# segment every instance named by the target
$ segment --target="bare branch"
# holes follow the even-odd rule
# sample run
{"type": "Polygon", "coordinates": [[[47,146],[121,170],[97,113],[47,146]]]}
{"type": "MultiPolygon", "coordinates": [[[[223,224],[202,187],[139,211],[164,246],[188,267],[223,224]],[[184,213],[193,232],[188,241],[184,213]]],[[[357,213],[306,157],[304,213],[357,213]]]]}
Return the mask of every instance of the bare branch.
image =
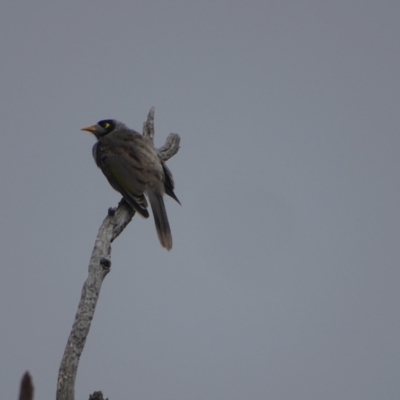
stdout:
{"type": "MultiPolygon", "coordinates": [[[[59,370],[56,399],[59,400],[74,400],[74,393],[75,381],[80,357],[84,347],[94,314],[102,283],[106,275],[110,272],[111,264],[111,244],[122,232],[134,216],[135,211],[122,199],[116,209],[110,208],[107,216],[104,220],[99,230],[89,264],[89,270],[88,277],[85,282],[82,289],[81,297],[73,325],[64,353],[59,370]]],[[[158,151],[163,160],[167,160],[178,152],[180,137],[176,134],[170,134],[166,142],[158,151]]],[[[144,124],[143,129],[143,134],[153,141],[154,137],[154,107],[152,107],[148,114],[147,120],[144,124]]]]}
{"type": "Polygon", "coordinates": [[[147,117],[147,121],[143,123],[143,135],[149,139],[153,144],[154,142],[154,120],[155,108],[153,105],[150,110],[147,117]]]}
{"type": "Polygon", "coordinates": [[[99,230],[92,253],[89,265],[89,273],[83,287],[80,300],[71,333],[68,339],[67,344],[61,364],[59,372],[57,388],[57,400],[70,400],[74,399],[74,392],[75,380],[81,353],[82,353],[94,314],[98,298],[103,280],[110,270],[111,264],[111,242],[119,235],[132,219],[134,212],[130,206],[126,203],[121,201],[116,210],[113,210],[104,220],[99,230]]]}
{"type": "Polygon", "coordinates": [[[180,139],[179,135],[174,133],[170,133],[166,140],[165,144],[157,150],[159,154],[164,161],[166,161],[172,157],[178,152],[179,148],[180,139]]]}

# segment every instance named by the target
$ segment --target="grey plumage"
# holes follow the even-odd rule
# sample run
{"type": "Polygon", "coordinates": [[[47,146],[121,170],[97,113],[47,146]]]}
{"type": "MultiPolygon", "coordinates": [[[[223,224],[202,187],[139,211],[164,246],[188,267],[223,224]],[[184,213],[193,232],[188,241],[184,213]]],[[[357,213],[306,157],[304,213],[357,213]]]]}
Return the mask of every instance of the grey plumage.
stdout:
{"type": "Polygon", "coordinates": [[[103,120],[94,125],[82,129],[94,134],[98,141],[93,147],[93,156],[97,165],[102,171],[113,188],[119,192],[133,209],[145,218],[149,216],[146,195],[150,203],[158,235],[161,245],[169,251],[172,247],[172,237],[163,198],[165,193],[180,203],[174,192],[174,181],[170,171],[158,154],[150,140],[116,120],[103,120]]]}

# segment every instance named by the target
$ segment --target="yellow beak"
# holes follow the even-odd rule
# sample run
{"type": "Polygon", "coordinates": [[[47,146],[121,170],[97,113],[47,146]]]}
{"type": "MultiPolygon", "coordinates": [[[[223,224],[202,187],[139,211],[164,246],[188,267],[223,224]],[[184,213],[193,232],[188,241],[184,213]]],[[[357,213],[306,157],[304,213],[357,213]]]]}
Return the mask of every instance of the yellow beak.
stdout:
{"type": "Polygon", "coordinates": [[[93,133],[97,130],[96,127],[97,126],[90,126],[86,127],[80,129],[83,131],[87,131],[93,133]]]}

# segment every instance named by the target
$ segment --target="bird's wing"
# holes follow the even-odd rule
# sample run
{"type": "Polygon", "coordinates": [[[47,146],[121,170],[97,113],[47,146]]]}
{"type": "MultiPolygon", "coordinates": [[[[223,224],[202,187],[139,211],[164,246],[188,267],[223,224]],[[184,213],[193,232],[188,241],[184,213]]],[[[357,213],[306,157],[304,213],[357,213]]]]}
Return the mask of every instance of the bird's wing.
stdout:
{"type": "Polygon", "coordinates": [[[100,167],[114,189],[120,192],[128,203],[139,213],[146,218],[150,215],[146,209],[148,205],[144,193],[146,189],[147,181],[143,173],[143,169],[141,166],[140,161],[124,154],[110,154],[110,153],[101,157],[100,167]]]}

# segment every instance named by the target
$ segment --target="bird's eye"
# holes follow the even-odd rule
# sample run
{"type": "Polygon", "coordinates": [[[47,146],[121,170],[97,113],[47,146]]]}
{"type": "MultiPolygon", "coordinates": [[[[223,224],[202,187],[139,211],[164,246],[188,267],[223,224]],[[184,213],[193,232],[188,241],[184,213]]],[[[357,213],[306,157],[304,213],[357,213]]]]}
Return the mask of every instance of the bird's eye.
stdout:
{"type": "Polygon", "coordinates": [[[111,123],[106,121],[100,121],[99,124],[103,129],[108,129],[111,125],[111,123]]]}

